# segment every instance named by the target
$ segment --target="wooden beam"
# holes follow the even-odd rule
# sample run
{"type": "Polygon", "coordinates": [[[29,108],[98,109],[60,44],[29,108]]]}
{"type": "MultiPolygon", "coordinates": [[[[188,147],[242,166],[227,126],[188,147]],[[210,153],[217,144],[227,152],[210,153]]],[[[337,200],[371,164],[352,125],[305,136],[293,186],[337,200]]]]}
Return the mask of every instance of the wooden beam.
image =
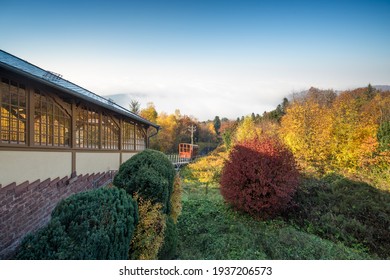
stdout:
{"type": "Polygon", "coordinates": [[[103,133],[102,118],[103,120],[102,116],[102,112],[103,111],[99,110],[99,118],[98,131],[99,129],[98,134],[98,146],[99,150],[101,150],[103,145],[102,146],[103,133]]]}
{"type": "MultiPolygon", "coordinates": [[[[119,144],[118,142],[119,147],[118,145],[120,151],[122,150],[123,136],[123,120],[121,117],[119,120],[119,140],[118,138],[119,142],[118,140],[119,144]]],[[[122,156],[122,153],[121,154],[122,156]]]]}
{"type": "Polygon", "coordinates": [[[26,88],[27,100],[27,121],[26,123],[27,127],[26,134],[27,132],[26,138],[27,136],[26,142],[27,140],[27,146],[31,147],[35,145],[34,140],[35,135],[34,122],[35,118],[34,116],[35,104],[34,95],[34,91],[32,88],[28,88],[27,90],[26,88]]]}
{"type": "Polygon", "coordinates": [[[77,112],[77,108],[75,102],[73,101],[71,105],[71,130],[70,134],[71,140],[71,148],[76,148],[76,132],[77,126],[76,128],[77,112]]]}

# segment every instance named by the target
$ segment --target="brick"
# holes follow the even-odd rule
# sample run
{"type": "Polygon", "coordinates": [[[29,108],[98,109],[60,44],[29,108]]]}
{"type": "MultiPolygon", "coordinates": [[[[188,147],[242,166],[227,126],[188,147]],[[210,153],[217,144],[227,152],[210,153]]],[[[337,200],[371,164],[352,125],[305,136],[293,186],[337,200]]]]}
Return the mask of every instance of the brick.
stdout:
{"type": "Polygon", "coordinates": [[[12,183],[8,185],[6,185],[3,189],[2,187],[1,192],[6,194],[7,195],[14,195],[16,185],[15,181],[14,183],[12,183]]]}
{"type": "Polygon", "coordinates": [[[105,173],[89,174],[75,176],[69,179],[68,177],[58,178],[51,180],[49,178],[41,182],[39,180],[35,181],[30,184],[24,183],[18,186],[11,184],[0,190],[0,222],[1,229],[0,244],[0,259],[10,252],[12,252],[12,246],[16,246],[22,239],[26,233],[35,231],[48,223],[51,218],[51,212],[60,200],[68,197],[73,194],[88,190],[93,188],[93,183],[97,178],[101,177],[99,181],[103,182],[112,175],[109,171],[105,173]],[[3,246],[5,241],[8,247],[3,246]],[[3,195],[7,193],[11,195],[3,195]]]}
{"type": "Polygon", "coordinates": [[[47,188],[49,183],[50,183],[50,178],[49,178],[45,180],[40,183],[36,188],[40,190],[47,188]]]}
{"type": "Polygon", "coordinates": [[[60,180],[60,178],[58,177],[56,178],[49,183],[50,188],[51,187],[53,187],[57,186],[57,184],[60,180]]]}
{"type": "Polygon", "coordinates": [[[28,187],[29,190],[35,190],[38,185],[40,184],[40,180],[39,179],[31,183],[28,187]]]}
{"type": "Polygon", "coordinates": [[[24,192],[28,190],[29,183],[30,182],[26,181],[21,184],[15,187],[15,195],[18,196],[22,195],[24,192]]]}

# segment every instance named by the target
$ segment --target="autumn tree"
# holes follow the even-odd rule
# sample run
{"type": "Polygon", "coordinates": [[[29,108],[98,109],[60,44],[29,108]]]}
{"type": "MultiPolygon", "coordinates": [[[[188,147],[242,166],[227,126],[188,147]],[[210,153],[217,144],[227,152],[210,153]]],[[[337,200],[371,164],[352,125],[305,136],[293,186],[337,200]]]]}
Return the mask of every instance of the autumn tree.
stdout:
{"type": "Polygon", "coordinates": [[[191,126],[195,126],[197,128],[194,132],[194,141],[197,142],[199,141],[199,129],[197,120],[186,115],[181,116],[180,114],[180,116],[177,120],[178,124],[176,135],[176,139],[175,143],[176,147],[181,143],[191,143],[191,133],[189,129],[191,126]]]}
{"type": "Polygon", "coordinates": [[[260,128],[256,126],[256,124],[254,120],[249,116],[246,116],[238,125],[235,131],[235,133],[233,139],[233,143],[239,143],[244,141],[253,139],[260,136],[261,132],[260,128]]]}
{"type": "Polygon", "coordinates": [[[197,125],[197,131],[198,139],[197,137],[198,143],[206,143],[208,144],[217,143],[217,135],[215,131],[214,126],[212,122],[199,122],[197,125]]]}
{"type": "Polygon", "coordinates": [[[378,128],[380,122],[378,118],[379,114],[386,106],[380,105],[381,98],[379,94],[371,98],[367,95],[366,89],[358,89],[344,92],[337,96],[332,90],[324,91],[312,88],[307,93],[297,96],[287,108],[287,113],[282,119],[281,134],[285,142],[292,150],[303,167],[312,167],[316,170],[324,171],[331,170],[341,170],[353,172],[362,167],[366,162],[370,162],[378,146],[378,128]]]}
{"type": "Polygon", "coordinates": [[[334,103],[332,110],[332,136],[333,140],[331,144],[332,156],[332,165],[336,168],[343,168],[352,171],[360,167],[366,158],[370,157],[377,147],[376,135],[377,131],[377,125],[374,116],[368,112],[363,110],[364,106],[368,103],[367,96],[360,90],[343,92],[334,103]]]}
{"type": "Polygon", "coordinates": [[[148,120],[153,123],[157,123],[157,118],[158,114],[156,110],[155,106],[153,102],[148,102],[147,105],[148,106],[140,111],[140,116],[148,120]]]}
{"type": "Polygon", "coordinates": [[[313,167],[317,169],[323,167],[323,162],[328,160],[330,153],[331,132],[332,126],[331,111],[328,103],[324,101],[322,97],[317,92],[313,92],[294,99],[286,110],[286,115],[282,117],[280,131],[283,139],[293,152],[300,164],[308,168],[313,167]]]}
{"type": "Polygon", "coordinates": [[[175,142],[176,133],[178,125],[176,117],[173,114],[169,115],[165,113],[160,113],[157,119],[157,124],[161,126],[161,130],[157,136],[155,140],[157,143],[157,149],[165,153],[171,153],[174,148],[173,145],[175,142]]]}
{"type": "Polygon", "coordinates": [[[238,125],[238,122],[236,121],[232,121],[226,120],[222,122],[220,132],[221,133],[223,142],[227,150],[228,148],[228,151],[231,147],[235,132],[238,125]]]}

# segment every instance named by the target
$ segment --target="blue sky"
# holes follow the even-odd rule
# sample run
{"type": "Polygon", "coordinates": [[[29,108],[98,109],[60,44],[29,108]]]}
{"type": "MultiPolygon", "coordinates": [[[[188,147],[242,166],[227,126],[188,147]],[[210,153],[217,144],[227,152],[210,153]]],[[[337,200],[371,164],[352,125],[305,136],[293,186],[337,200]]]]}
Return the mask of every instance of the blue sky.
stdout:
{"type": "Polygon", "coordinates": [[[233,118],[254,112],[260,114],[266,110],[272,110],[284,97],[313,86],[341,90],[364,86],[368,84],[390,84],[390,1],[256,1],[252,0],[222,1],[168,1],[14,1],[1,1],[0,34],[0,48],[41,67],[61,74],[65,78],[101,95],[112,95],[117,102],[126,107],[131,98],[138,99],[145,107],[147,102],[154,102],[158,111],[173,113],[177,107],[185,114],[193,115],[201,120],[212,119],[216,115],[233,118]]]}

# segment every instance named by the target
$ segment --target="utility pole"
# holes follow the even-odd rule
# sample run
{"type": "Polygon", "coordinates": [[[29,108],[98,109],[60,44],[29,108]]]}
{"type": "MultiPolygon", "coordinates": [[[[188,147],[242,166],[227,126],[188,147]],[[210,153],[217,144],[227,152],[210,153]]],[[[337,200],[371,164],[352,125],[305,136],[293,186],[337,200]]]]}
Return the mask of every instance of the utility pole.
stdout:
{"type": "Polygon", "coordinates": [[[194,132],[196,131],[196,126],[194,125],[190,125],[188,129],[191,133],[191,145],[195,144],[194,143],[194,139],[193,141],[194,132]]]}

